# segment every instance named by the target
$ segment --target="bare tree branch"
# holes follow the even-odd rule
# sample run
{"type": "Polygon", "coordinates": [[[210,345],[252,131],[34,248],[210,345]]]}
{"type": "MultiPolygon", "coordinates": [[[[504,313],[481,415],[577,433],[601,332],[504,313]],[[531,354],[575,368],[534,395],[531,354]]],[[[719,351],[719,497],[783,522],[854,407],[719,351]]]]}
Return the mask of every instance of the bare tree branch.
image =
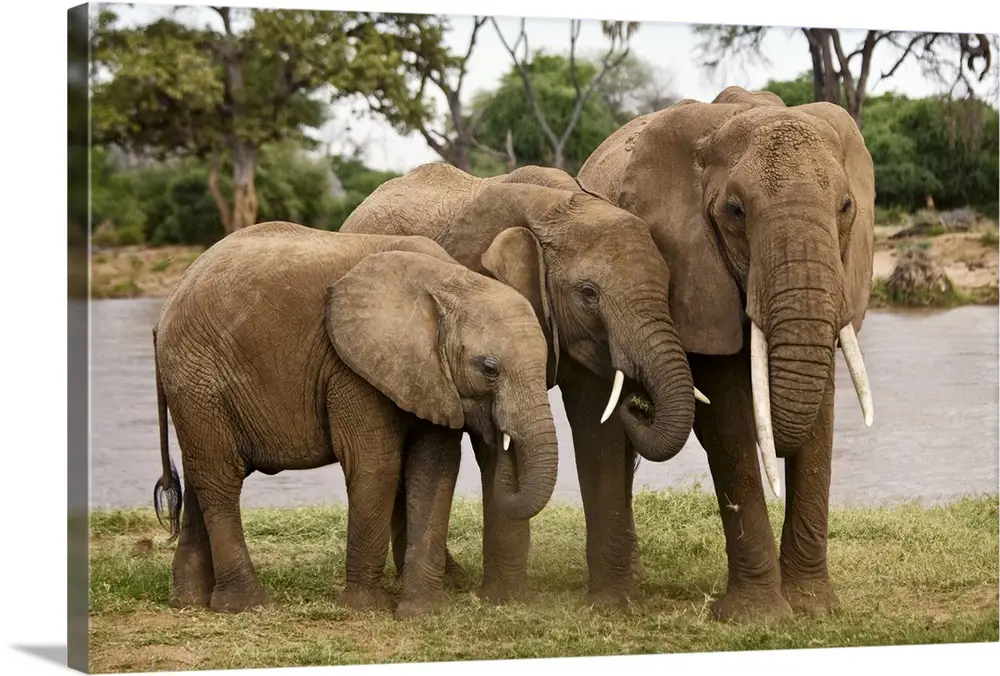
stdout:
{"type": "MultiPolygon", "coordinates": [[[[877,84],[880,84],[882,80],[892,77],[899,68],[906,60],[908,56],[912,53],[914,48],[919,41],[926,38],[926,34],[917,34],[909,43],[902,54],[897,60],[888,72],[883,72],[877,84]]],[[[893,44],[897,44],[894,40],[890,40],[893,44]]]]}
{"type": "Polygon", "coordinates": [[[544,114],[535,97],[531,86],[530,79],[524,64],[517,56],[516,50],[523,38],[525,45],[525,61],[528,54],[528,41],[525,26],[526,20],[522,18],[519,36],[513,47],[509,46],[495,19],[490,18],[501,42],[510,55],[523,83],[527,100],[542,130],[554,148],[558,147],[559,141],[549,126],[544,114]]]}
{"type": "Polygon", "coordinates": [[[557,168],[564,168],[563,148],[579,122],[583,108],[607,73],[621,65],[629,53],[628,40],[638,28],[637,22],[602,22],[602,31],[610,40],[609,48],[602,58],[600,71],[590,81],[584,90],[581,86],[577,72],[576,51],[582,23],[580,20],[570,20],[570,41],[569,64],[570,76],[575,92],[575,102],[568,121],[558,138],[550,126],[531,86],[531,79],[526,65],[530,57],[525,19],[521,20],[519,37],[512,48],[507,42],[495,20],[491,18],[499,38],[510,55],[523,84],[526,98],[543,133],[548,140],[554,153],[557,168]],[[517,55],[517,48],[523,39],[525,44],[524,55],[520,60],[517,55]],[[625,45],[625,49],[616,55],[619,44],[625,45]]]}

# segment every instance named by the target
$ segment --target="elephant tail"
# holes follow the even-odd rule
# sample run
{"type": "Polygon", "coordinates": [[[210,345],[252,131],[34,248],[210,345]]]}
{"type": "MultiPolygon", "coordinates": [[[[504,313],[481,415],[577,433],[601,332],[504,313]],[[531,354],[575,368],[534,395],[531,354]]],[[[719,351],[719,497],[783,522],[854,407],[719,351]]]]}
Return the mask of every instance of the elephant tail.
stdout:
{"type": "Polygon", "coordinates": [[[156,483],[153,496],[155,513],[160,524],[170,532],[169,544],[179,536],[182,499],[182,490],[179,475],[169,453],[169,434],[166,398],[159,369],[156,345],[156,329],[153,330],[154,364],[157,398],[158,419],[160,438],[160,449],[163,473],[156,483]],[[169,523],[165,523],[165,513],[169,523]]]}

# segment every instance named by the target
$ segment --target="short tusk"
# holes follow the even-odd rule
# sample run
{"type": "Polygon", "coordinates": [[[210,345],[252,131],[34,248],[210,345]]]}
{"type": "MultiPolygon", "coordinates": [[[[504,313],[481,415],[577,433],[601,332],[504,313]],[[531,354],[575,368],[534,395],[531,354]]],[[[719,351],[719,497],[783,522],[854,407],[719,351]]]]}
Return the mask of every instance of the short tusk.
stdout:
{"type": "Polygon", "coordinates": [[[503,448],[506,452],[509,448],[510,443],[511,439],[509,435],[505,432],[503,435],[503,448]]]}
{"type": "Polygon", "coordinates": [[[857,337],[852,325],[848,324],[839,333],[840,346],[844,356],[852,380],[860,402],[866,426],[871,428],[874,418],[873,401],[870,386],[857,337]]]}
{"type": "Polygon", "coordinates": [[[768,351],[766,338],[762,330],[755,323],[751,322],[751,380],[753,404],[757,436],[763,466],[774,495],[780,498],[780,477],[778,471],[771,419],[769,390],[768,351]]]}
{"type": "Polygon", "coordinates": [[[601,421],[602,425],[608,419],[615,408],[619,400],[623,386],[624,376],[623,372],[619,370],[616,370],[612,391],[606,408],[602,416],[601,421]]]}
{"type": "Polygon", "coordinates": [[[711,403],[709,399],[701,392],[695,387],[694,389],[694,393],[696,400],[703,402],[701,403],[709,404],[711,403]]]}

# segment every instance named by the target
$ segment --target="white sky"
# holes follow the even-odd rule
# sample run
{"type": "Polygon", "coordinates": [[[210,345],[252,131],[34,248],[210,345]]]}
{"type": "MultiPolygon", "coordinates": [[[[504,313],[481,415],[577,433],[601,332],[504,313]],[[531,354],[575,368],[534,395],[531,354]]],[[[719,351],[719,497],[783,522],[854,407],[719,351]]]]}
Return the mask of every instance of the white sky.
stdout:
{"type": "MultiPolygon", "coordinates": [[[[741,64],[735,60],[713,78],[698,63],[698,41],[687,24],[644,21],[631,41],[631,52],[655,65],[667,69],[673,77],[672,89],[675,95],[709,101],[727,84],[760,89],[769,79],[782,80],[791,79],[811,67],[807,43],[801,31],[784,28],[771,29],[764,43],[765,64],[741,64]]],[[[346,136],[366,145],[366,162],[375,168],[406,171],[422,163],[439,159],[418,133],[402,137],[380,120],[354,119],[344,111],[319,133],[322,138],[336,142],[346,136]]],[[[480,30],[463,87],[463,98],[466,102],[478,91],[495,87],[500,77],[510,68],[511,58],[488,21],[480,30]]],[[[884,42],[876,48],[870,79],[869,94],[897,91],[916,98],[942,91],[940,83],[925,76],[912,58],[889,79],[879,83],[879,74],[890,69],[898,56],[898,51],[884,42]]],[[[543,48],[549,52],[565,52],[569,46],[569,19],[529,19],[526,25],[531,49],[543,48]]],[[[163,5],[136,4],[130,7],[123,4],[114,6],[122,20],[130,24],[146,23],[168,13],[171,7],[163,5]]],[[[446,38],[454,53],[465,53],[473,23],[472,17],[451,14],[452,29],[446,38]]],[[[584,54],[606,50],[608,44],[601,33],[599,21],[587,20],[583,24],[577,49],[584,54]]],[[[217,15],[208,8],[193,6],[185,9],[181,16],[186,21],[222,26],[217,15]]],[[[509,44],[513,45],[519,31],[520,19],[500,18],[497,22],[509,44]]],[[[845,49],[852,50],[865,35],[861,31],[841,30],[845,49]]]]}

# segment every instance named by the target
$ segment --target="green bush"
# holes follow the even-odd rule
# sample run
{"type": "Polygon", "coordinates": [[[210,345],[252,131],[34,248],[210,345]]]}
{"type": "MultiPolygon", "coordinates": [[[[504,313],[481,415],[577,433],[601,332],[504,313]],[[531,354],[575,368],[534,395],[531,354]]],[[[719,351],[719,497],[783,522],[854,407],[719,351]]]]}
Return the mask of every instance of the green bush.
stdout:
{"type": "MultiPolygon", "coordinates": [[[[94,232],[95,242],[102,246],[118,246],[148,242],[154,246],[190,244],[209,246],[226,234],[218,208],[208,188],[209,169],[206,163],[193,159],[156,163],[134,170],[117,170],[104,149],[96,148],[93,155],[93,222],[96,227],[106,223],[106,228],[94,232]]],[[[339,158],[310,158],[296,145],[282,144],[262,148],[255,176],[258,205],[257,221],[287,220],[322,229],[337,230],[353,209],[379,185],[397,174],[371,169],[358,160],[339,158]],[[345,194],[339,198],[335,193],[335,183],[339,179],[345,194]]],[[[227,200],[232,200],[231,167],[224,161],[219,170],[219,190],[227,200]]]]}
{"type": "Polygon", "coordinates": [[[905,223],[906,217],[906,210],[897,205],[892,206],[888,208],[876,205],[874,213],[875,224],[880,225],[901,225],[905,223]]]}

